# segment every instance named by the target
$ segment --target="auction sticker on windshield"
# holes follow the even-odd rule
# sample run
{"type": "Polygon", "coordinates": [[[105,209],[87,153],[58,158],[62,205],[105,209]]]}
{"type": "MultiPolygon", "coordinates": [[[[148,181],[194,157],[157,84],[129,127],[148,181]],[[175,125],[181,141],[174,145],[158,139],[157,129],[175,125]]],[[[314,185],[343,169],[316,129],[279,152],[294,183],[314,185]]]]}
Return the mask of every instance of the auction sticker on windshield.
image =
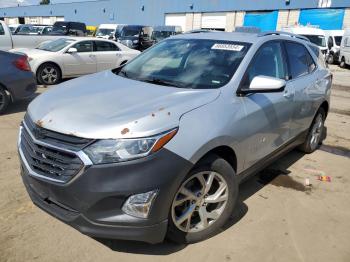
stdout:
{"type": "Polygon", "coordinates": [[[213,45],[211,49],[221,50],[236,51],[241,51],[244,47],[245,46],[233,44],[227,44],[217,43],[213,45]]]}

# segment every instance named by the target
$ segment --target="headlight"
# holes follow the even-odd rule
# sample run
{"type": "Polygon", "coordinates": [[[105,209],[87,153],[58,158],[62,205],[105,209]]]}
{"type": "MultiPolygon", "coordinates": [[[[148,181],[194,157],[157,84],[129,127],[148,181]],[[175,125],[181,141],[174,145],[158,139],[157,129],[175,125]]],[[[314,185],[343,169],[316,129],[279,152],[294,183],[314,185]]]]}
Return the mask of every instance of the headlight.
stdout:
{"type": "Polygon", "coordinates": [[[129,139],[114,139],[100,140],[91,145],[87,147],[84,151],[90,158],[94,164],[102,164],[120,162],[139,158],[144,157],[155,152],[159,150],[168,142],[174,137],[177,131],[177,128],[155,136],[145,138],[129,139]]]}
{"type": "Polygon", "coordinates": [[[137,40],[133,40],[133,43],[136,44],[140,41],[137,40]]]}

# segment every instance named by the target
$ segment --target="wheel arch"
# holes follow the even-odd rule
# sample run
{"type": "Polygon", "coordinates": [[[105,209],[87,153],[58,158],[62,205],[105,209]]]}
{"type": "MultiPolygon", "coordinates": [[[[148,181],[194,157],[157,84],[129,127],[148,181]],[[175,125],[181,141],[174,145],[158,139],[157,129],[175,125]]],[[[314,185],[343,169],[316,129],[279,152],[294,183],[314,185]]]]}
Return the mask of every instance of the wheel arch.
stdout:
{"type": "Polygon", "coordinates": [[[329,105],[328,101],[324,101],[324,103],[323,101],[319,108],[322,108],[325,112],[326,117],[327,117],[329,109],[329,105]]]}
{"type": "Polygon", "coordinates": [[[7,93],[10,98],[11,102],[13,102],[13,98],[12,94],[8,88],[5,86],[7,85],[5,85],[0,82],[0,88],[4,89],[6,93],[7,93]]]}
{"type": "Polygon", "coordinates": [[[234,150],[230,147],[226,145],[222,145],[211,149],[202,156],[197,162],[198,163],[199,162],[203,159],[210,155],[216,155],[222,158],[228,162],[237,174],[237,156],[234,150]]]}

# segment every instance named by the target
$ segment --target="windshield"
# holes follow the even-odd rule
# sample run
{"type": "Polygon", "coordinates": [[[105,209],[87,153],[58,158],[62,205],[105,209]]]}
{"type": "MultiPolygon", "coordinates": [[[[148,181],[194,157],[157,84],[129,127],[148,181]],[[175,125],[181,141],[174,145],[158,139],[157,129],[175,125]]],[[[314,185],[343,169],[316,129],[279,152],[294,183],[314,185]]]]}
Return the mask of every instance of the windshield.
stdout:
{"type": "Polygon", "coordinates": [[[71,39],[59,38],[61,39],[59,39],[41,44],[35,49],[37,49],[46,51],[55,52],[59,51],[66,47],[70,44],[76,41],[71,39]]]}
{"type": "Polygon", "coordinates": [[[155,40],[159,40],[159,41],[169,37],[175,34],[175,32],[167,31],[153,31],[152,35],[152,39],[155,40]]]}
{"type": "Polygon", "coordinates": [[[302,35],[305,37],[309,39],[311,43],[313,43],[317,45],[318,46],[322,47],[326,47],[326,45],[325,36],[321,35],[302,35]]]}
{"type": "Polygon", "coordinates": [[[52,32],[57,33],[66,33],[67,31],[67,24],[65,23],[58,23],[56,22],[53,27],[52,32]]]}
{"type": "Polygon", "coordinates": [[[236,71],[248,50],[251,45],[247,43],[216,40],[192,39],[167,39],[142,54],[127,64],[117,73],[121,76],[137,80],[161,85],[185,88],[206,89],[218,88],[228,83],[236,71]]]}
{"type": "Polygon", "coordinates": [[[140,33],[140,30],[136,28],[128,28],[124,27],[121,32],[121,36],[126,37],[138,37],[140,33]]]}
{"type": "Polygon", "coordinates": [[[336,45],[339,46],[341,45],[342,36],[336,36],[334,37],[336,45]]]}
{"type": "Polygon", "coordinates": [[[100,30],[99,28],[96,34],[96,36],[109,36],[109,35],[114,33],[115,31],[115,29],[105,29],[101,28],[100,30]]]}

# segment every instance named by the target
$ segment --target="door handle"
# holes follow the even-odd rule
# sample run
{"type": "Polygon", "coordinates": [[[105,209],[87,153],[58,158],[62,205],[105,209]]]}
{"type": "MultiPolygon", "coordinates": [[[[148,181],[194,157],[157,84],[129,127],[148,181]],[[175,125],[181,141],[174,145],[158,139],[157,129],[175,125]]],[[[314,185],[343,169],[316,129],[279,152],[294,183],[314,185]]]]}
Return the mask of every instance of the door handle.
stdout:
{"type": "Polygon", "coordinates": [[[90,54],[89,57],[91,58],[95,57],[95,55],[90,54]]]}

